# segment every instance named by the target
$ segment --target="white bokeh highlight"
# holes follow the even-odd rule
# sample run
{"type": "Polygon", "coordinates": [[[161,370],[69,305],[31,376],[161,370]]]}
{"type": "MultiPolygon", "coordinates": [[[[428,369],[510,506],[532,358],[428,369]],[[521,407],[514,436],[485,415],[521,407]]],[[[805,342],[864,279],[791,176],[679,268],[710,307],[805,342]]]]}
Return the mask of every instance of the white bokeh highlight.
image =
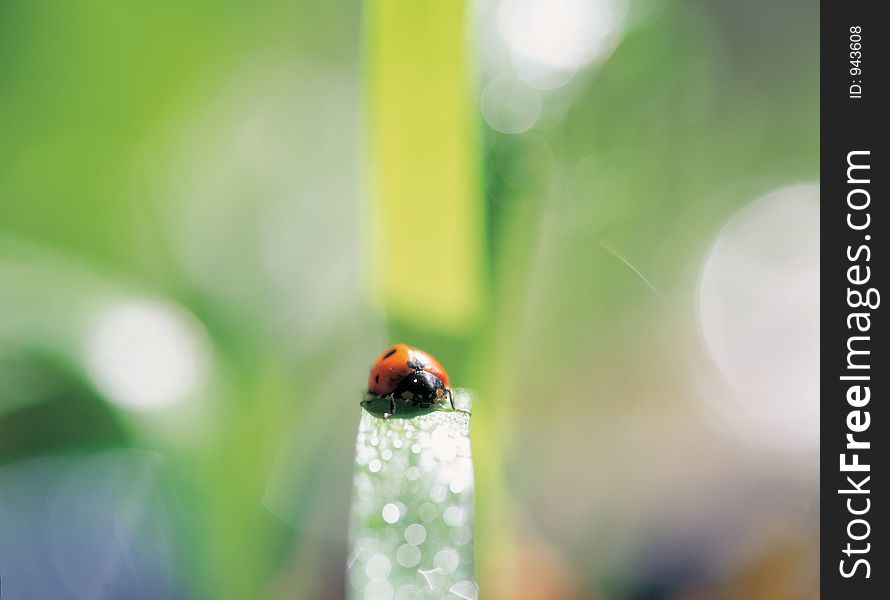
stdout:
{"type": "Polygon", "coordinates": [[[545,89],[552,89],[568,82],[575,72],[603,58],[614,48],[628,9],[627,0],[503,0],[499,5],[496,18],[498,32],[504,45],[508,50],[517,75],[531,85],[545,89]]]}
{"type": "Polygon", "coordinates": [[[725,430],[741,436],[754,444],[790,450],[817,448],[819,433],[819,191],[816,185],[794,185],[768,193],[740,211],[722,228],[709,252],[700,277],[698,293],[698,317],[703,341],[721,381],[703,394],[720,417],[725,430]]]}
{"type": "Polygon", "coordinates": [[[89,376],[99,390],[113,403],[130,409],[147,410],[165,408],[183,401],[200,386],[206,376],[207,350],[206,334],[192,316],[180,307],[167,303],[140,299],[121,303],[106,309],[98,315],[89,331],[86,350],[86,360],[89,376]]]}
{"type": "Polygon", "coordinates": [[[523,133],[533,127],[541,115],[543,106],[542,94],[536,89],[530,87],[511,74],[502,74],[489,81],[483,89],[481,97],[481,109],[483,117],[491,128],[502,133],[511,134],[523,133]]]}

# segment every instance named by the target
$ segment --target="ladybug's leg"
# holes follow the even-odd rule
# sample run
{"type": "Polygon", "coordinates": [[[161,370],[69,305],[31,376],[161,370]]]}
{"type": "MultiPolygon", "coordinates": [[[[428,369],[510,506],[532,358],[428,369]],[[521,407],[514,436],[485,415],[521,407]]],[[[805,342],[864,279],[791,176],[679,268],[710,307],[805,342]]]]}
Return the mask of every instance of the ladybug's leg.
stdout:
{"type": "Polygon", "coordinates": [[[389,396],[391,412],[390,411],[390,416],[394,415],[396,411],[396,405],[393,394],[389,395],[389,396]]]}
{"type": "Polygon", "coordinates": [[[460,412],[468,415],[472,414],[470,412],[462,409],[457,409],[453,397],[453,393],[450,388],[446,388],[446,392],[448,396],[452,409],[456,411],[456,412],[460,412]]]}

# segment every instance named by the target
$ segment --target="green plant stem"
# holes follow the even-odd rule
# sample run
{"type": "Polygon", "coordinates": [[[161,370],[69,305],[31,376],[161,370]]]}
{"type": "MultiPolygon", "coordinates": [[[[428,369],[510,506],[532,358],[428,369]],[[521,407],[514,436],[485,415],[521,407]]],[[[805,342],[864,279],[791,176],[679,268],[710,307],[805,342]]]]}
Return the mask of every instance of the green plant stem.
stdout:
{"type": "MultiPolygon", "coordinates": [[[[375,598],[459,598],[474,600],[478,597],[474,566],[473,545],[474,487],[469,435],[470,416],[468,412],[438,411],[406,419],[381,419],[362,409],[356,448],[348,562],[348,589],[350,598],[368,600],[375,598]]],[[[464,410],[469,409],[469,396],[464,390],[455,393],[455,403],[464,410]]]]}

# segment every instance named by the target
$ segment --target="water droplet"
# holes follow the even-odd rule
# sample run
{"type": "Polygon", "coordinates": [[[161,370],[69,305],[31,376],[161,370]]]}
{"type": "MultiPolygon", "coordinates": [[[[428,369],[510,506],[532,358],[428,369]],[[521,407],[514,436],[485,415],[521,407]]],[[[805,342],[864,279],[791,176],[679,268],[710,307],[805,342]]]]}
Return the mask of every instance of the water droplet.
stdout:
{"type": "Polygon", "coordinates": [[[438,515],[438,509],[434,504],[430,503],[423,503],[418,509],[418,514],[424,522],[430,522],[436,519],[438,515]]]}
{"type": "Polygon", "coordinates": [[[446,524],[450,526],[458,526],[463,524],[464,516],[464,512],[462,508],[458,506],[450,506],[443,512],[443,519],[446,524]]]}
{"type": "Polygon", "coordinates": [[[454,595],[463,600],[478,600],[479,592],[478,586],[472,582],[467,580],[463,580],[456,583],[449,588],[449,592],[454,595]]]}
{"type": "Polygon", "coordinates": [[[458,567],[460,560],[459,553],[453,548],[448,547],[439,551],[434,557],[433,564],[444,572],[449,573],[453,572],[458,567]]]}
{"type": "Polygon", "coordinates": [[[405,529],[404,536],[405,540],[410,544],[419,545],[426,539],[427,533],[426,528],[422,525],[415,523],[410,525],[405,529]]]}
{"type": "Polygon", "coordinates": [[[373,459],[369,464],[369,469],[372,473],[376,473],[380,471],[382,467],[382,462],[378,459],[373,459]]]}
{"type": "Polygon", "coordinates": [[[382,512],[382,517],[387,523],[392,524],[396,522],[400,517],[400,510],[398,506],[394,503],[388,503],[383,507],[382,512]]]}
{"type": "Polygon", "coordinates": [[[419,563],[421,558],[421,553],[417,546],[410,544],[404,544],[399,547],[396,553],[396,560],[402,567],[409,568],[413,567],[419,563]]]}
{"type": "Polygon", "coordinates": [[[444,587],[447,583],[447,578],[440,567],[436,567],[427,570],[421,569],[416,570],[424,579],[429,587],[429,590],[440,592],[440,596],[444,589],[444,587]]]}
{"type": "Polygon", "coordinates": [[[368,578],[372,581],[380,581],[384,580],[389,576],[391,569],[391,562],[384,554],[376,554],[367,561],[365,569],[365,572],[368,578]]]}
{"type": "Polygon", "coordinates": [[[393,589],[389,582],[383,580],[378,581],[372,581],[365,586],[363,600],[392,600],[393,596],[393,589]]]}
{"type": "Polygon", "coordinates": [[[444,502],[447,496],[447,490],[444,486],[438,485],[432,488],[429,495],[431,500],[437,503],[441,503],[444,502]]]}

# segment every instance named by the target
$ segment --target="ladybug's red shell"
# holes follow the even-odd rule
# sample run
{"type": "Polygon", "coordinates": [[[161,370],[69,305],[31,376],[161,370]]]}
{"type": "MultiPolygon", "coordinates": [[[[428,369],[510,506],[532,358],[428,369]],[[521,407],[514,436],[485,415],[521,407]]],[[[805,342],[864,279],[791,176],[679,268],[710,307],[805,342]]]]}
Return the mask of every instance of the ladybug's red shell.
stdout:
{"type": "Polygon", "coordinates": [[[369,374],[368,390],[372,393],[380,396],[392,393],[405,377],[419,370],[428,372],[439,378],[446,388],[450,387],[447,373],[441,363],[429,354],[401,343],[388,347],[377,359],[374,363],[369,374]]]}

